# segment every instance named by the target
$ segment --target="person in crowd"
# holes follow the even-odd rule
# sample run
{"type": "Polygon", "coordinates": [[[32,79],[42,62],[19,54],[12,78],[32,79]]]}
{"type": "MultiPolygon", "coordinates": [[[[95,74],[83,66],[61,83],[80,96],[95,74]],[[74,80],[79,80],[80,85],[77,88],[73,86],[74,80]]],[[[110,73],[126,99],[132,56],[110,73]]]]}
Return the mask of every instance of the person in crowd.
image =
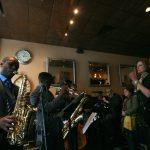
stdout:
{"type": "Polygon", "coordinates": [[[108,149],[108,137],[106,134],[106,133],[108,129],[106,127],[107,122],[105,122],[106,116],[110,114],[109,109],[109,105],[107,100],[105,99],[102,91],[98,91],[95,93],[98,93],[97,97],[91,97],[89,94],[88,99],[88,101],[84,107],[84,128],[87,127],[85,134],[87,139],[87,143],[86,148],[88,150],[97,150],[101,149],[105,150],[108,149]],[[94,140],[93,138],[94,136],[94,140]]]}
{"type": "Polygon", "coordinates": [[[106,95],[108,99],[110,112],[106,117],[106,133],[108,140],[105,141],[109,142],[105,145],[109,147],[106,149],[112,149],[114,147],[118,147],[116,146],[120,145],[121,128],[121,119],[122,103],[122,99],[120,95],[112,91],[114,90],[111,89],[106,89],[106,95]]]}
{"type": "Polygon", "coordinates": [[[134,95],[134,87],[131,85],[126,85],[126,87],[124,87],[124,91],[123,91],[125,96],[126,108],[125,107],[122,111],[122,115],[123,117],[128,116],[129,116],[133,119],[131,119],[132,123],[131,121],[132,126],[132,130],[126,129],[126,128],[124,129],[127,137],[128,145],[128,149],[131,150],[137,150],[138,147],[137,146],[136,128],[136,120],[138,105],[138,103],[136,95],[134,95]]]}
{"type": "Polygon", "coordinates": [[[150,77],[149,70],[148,66],[144,60],[140,60],[139,62],[138,60],[136,67],[136,71],[131,72],[129,75],[129,76],[132,81],[134,86],[136,86],[138,91],[144,96],[146,97],[144,98],[150,98],[150,77]]]}
{"type": "Polygon", "coordinates": [[[67,85],[67,89],[65,90],[68,98],[64,98],[67,99],[68,99],[67,105],[65,105],[70,107],[65,107],[64,114],[62,118],[64,123],[64,128],[66,124],[67,126],[68,124],[69,130],[69,131],[66,137],[65,139],[64,137],[65,144],[65,148],[68,149],[73,150],[77,150],[79,145],[77,137],[78,137],[78,124],[79,124],[77,121],[76,125],[74,121],[74,126],[72,120],[75,117],[71,118],[71,117],[80,102],[80,101],[83,96],[83,94],[78,94],[76,85],[74,84],[69,80],[64,79],[64,81],[59,85],[61,85],[61,89],[64,88],[66,88],[65,84],[69,85],[69,88],[67,85]],[[73,102],[75,103],[72,103],[73,102]]]}
{"type": "Polygon", "coordinates": [[[112,113],[113,117],[118,121],[121,119],[121,115],[122,105],[122,99],[120,95],[112,91],[114,90],[111,89],[106,89],[106,95],[108,99],[109,103],[112,113]]]}
{"type": "Polygon", "coordinates": [[[19,64],[18,60],[14,57],[10,56],[3,58],[1,62],[0,63],[0,144],[3,148],[4,149],[9,149],[13,150],[22,149],[22,146],[11,145],[8,143],[7,134],[10,130],[10,127],[13,127],[16,121],[14,120],[17,119],[13,116],[11,114],[15,106],[17,96],[18,92],[18,87],[14,85],[11,81],[11,79],[17,72],[19,68],[19,64]]]}
{"type": "Polygon", "coordinates": [[[129,75],[129,77],[132,81],[133,85],[134,85],[136,90],[137,98],[139,104],[138,111],[137,126],[137,130],[138,136],[140,143],[146,144],[149,150],[150,148],[150,140],[149,142],[150,136],[150,77],[148,65],[144,60],[139,60],[136,64],[136,71],[132,71],[129,75]]]}
{"type": "Polygon", "coordinates": [[[41,111],[42,107],[42,103],[41,102],[43,101],[44,114],[45,122],[46,139],[47,139],[46,145],[48,149],[59,150],[64,150],[64,143],[62,130],[63,126],[63,119],[65,112],[61,113],[62,109],[70,103],[70,100],[68,94],[68,89],[71,83],[71,81],[69,80],[62,81],[61,86],[60,84],[61,88],[59,95],[55,98],[49,90],[51,83],[52,85],[53,79],[52,75],[46,72],[41,72],[39,75],[38,80],[39,78],[39,84],[36,89],[32,92],[30,96],[30,100],[31,104],[35,107],[37,107],[37,134],[38,132],[37,139],[37,145],[40,144],[39,142],[41,138],[41,128],[42,124],[41,121],[43,116],[42,115],[41,111]]]}

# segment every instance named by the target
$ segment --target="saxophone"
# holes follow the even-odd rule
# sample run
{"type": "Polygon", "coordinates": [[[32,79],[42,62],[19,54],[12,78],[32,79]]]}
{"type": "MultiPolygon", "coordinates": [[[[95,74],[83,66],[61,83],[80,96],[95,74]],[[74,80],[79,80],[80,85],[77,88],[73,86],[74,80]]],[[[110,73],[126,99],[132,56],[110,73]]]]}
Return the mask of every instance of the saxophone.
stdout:
{"type": "Polygon", "coordinates": [[[22,75],[22,80],[21,85],[19,89],[18,97],[17,98],[15,107],[12,113],[16,118],[16,123],[12,129],[9,129],[12,131],[8,132],[7,137],[8,141],[10,144],[11,145],[23,145],[24,143],[25,136],[27,132],[26,132],[28,124],[29,116],[34,109],[28,104],[27,105],[25,94],[27,93],[26,89],[27,81],[27,77],[26,75],[22,75]]]}
{"type": "MultiPolygon", "coordinates": [[[[70,123],[67,122],[65,123],[63,129],[62,128],[63,135],[63,139],[65,139],[69,132],[69,128],[71,127],[71,128],[75,127],[78,123],[79,121],[83,120],[83,115],[81,114],[82,108],[84,104],[87,100],[87,96],[86,98],[85,94],[84,92],[84,96],[85,97],[81,98],[80,102],[70,117],[69,122],[70,123]]],[[[81,95],[78,96],[81,97],[81,95]]]]}

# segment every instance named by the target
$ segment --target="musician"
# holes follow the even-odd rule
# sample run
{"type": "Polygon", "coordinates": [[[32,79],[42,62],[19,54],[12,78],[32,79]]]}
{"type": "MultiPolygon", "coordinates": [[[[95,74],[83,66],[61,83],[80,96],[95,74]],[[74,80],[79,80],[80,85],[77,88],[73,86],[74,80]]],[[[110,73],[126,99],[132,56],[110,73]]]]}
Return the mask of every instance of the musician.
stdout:
{"type": "MultiPolygon", "coordinates": [[[[73,103],[73,104],[69,106],[72,102],[77,96],[74,92],[74,89],[73,91],[71,90],[70,89],[72,85],[72,82],[70,80],[64,79],[64,81],[62,81],[60,85],[61,87],[61,92],[59,96],[63,97],[60,99],[62,99],[59,103],[61,102],[61,105],[65,105],[62,107],[66,108],[63,115],[61,119],[62,119],[64,123],[65,122],[70,126],[71,126],[71,122],[70,117],[74,110],[76,109],[77,103],[73,103]],[[65,107],[68,106],[70,107],[65,107]]],[[[77,148],[77,134],[76,127],[72,128],[70,128],[69,131],[68,135],[65,140],[65,148],[67,148],[71,150],[76,150],[77,148]]],[[[57,100],[57,104],[58,102],[60,100],[57,100]]]]}
{"type": "MultiPolygon", "coordinates": [[[[82,147],[83,144],[82,139],[80,132],[80,130],[79,125],[81,128],[80,123],[80,121],[75,123],[74,121],[74,126],[73,123],[70,118],[72,114],[75,111],[79,104],[79,102],[76,102],[77,103],[75,103],[68,109],[66,114],[68,115],[66,116],[65,117],[69,126],[69,131],[67,137],[65,139],[65,147],[66,149],[73,150],[77,150],[77,149],[82,147]],[[66,143],[68,144],[67,147],[67,149],[66,147],[66,143]],[[73,126],[72,128],[71,125],[73,125],[73,126]],[[80,138],[80,142],[79,140],[80,138]]],[[[70,100],[71,102],[75,100],[76,99],[78,101],[77,99],[82,95],[78,96],[80,95],[78,95],[77,86],[76,84],[71,84],[71,87],[69,89],[69,94],[70,100]]],[[[82,107],[80,107],[81,112],[82,111],[82,107]]]]}
{"type": "MultiPolygon", "coordinates": [[[[45,125],[46,130],[47,146],[48,150],[50,149],[57,150],[64,150],[64,142],[62,132],[63,124],[62,119],[62,115],[58,115],[58,114],[64,107],[70,103],[70,100],[68,96],[68,89],[70,85],[70,82],[68,81],[63,81],[61,84],[61,90],[59,95],[55,98],[54,98],[52,94],[49,90],[51,83],[52,85],[53,79],[52,75],[46,72],[41,72],[39,75],[39,86],[31,93],[30,100],[32,105],[38,107],[38,112],[37,125],[40,126],[40,122],[42,119],[41,111],[41,101],[40,97],[41,93],[43,95],[42,98],[44,107],[44,111],[45,125]],[[41,88],[42,86],[42,90],[40,90],[41,88]]],[[[37,130],[41,130],[39,126],[37,130]]],[[[38,131],[37,131],[38,133],[40,132],[38,131]]],[[[37,136],[40,137],[40,135],[37,136]]],[[[39,140],[38,138],[37,141],[39,140]]]]}
{"type": "Polygon", "coordinates": [[[104,149],[104,145],[103,147],[105,140],[104,142],[104,138],[105,132],[103,126],[103,121],[105,117],[105,102],[103,100],[103,92],[101,91],[97,91],[98,95],[99,96],[95,97],[88,96],[89,100],[87,104],[84,107],[84,119],[86,123],[84,126],[86,125],[88,120],[94,112],[98,114],[90,121],[89,122],[90,125],[89,126],[85,134],[86,134],[87,139],[87,143],[86,148],[88,150],[95,150],[104,149]],[[90,124],[91,121],[94,122],[90,124]]]}
{"type": "MultiPolygon", "coordinates": [[[[77,150],[80,145],[81,148],[81,140],[79,144],[78,141],[77,136],[79,136],[78,132],[78,128],[77,125],[73,125],[75,122],[73,123],[71,118],[70,118],[74,111],[78,111],[76,109],[78,106],[82,97],[85,95],[81,94],[79,96],[74,88],[77,85],[72,85],[72,82],[69,80],[64,79],[61,83],[60,85],[61,87],[61,92],[59,96],[57,97],[62,97],[61,100],[62,98],[61,102],[59,99],[54,99],[56,100],[55,102],[59,103],[60,106],[60,103],[64,105],[65,106],[64,109],[61,110],[61,112],[64,112],[61,119],[62,119],[64,123],[64,127],[68,126],[69,131],[66,138],[64,135],[65,139],[65,148],[71,150],[77,150]],[[63,96],[63,97],[61,96],[62,94],[63,96]],[[72,127],[71,127],[72,125],[74,126],[72,127]]],[[[65,129],[67,128],[64,128],[65,132],[66,131],[65,129]]],[[[65,133],[64,131],[63,133],[65,133]]],[[[81,110],[81,107],[80,108],[81,110]]],[[[77,123],[78,125],[78,122],[77,123]]]]}
{"type": "Polygon", "coordinates": [[[106,122],[106,131],[108,136],[108,140],[105,142],[109,142],[105,144],[107,145],[105,146],[108,146],[108,149],[113,149],[113,147],[115,147],[119,145],[120,145],[121,127],[121,120],[122,104],[123,104],[121,96],[113,91],[112,89],[107,89],[106,92],[106,96],[108,96],[108,102],[110,110],[110,115],[109,113],[106,117],[107,124],[106,122]]]}
{"type": "Polygon", "coordinates": [[[150,149],[150,140],[149,142],[150,136],[150,75],[148,71],[148,66],[145,61],[141,60],[139,60],[136,65],[136,71],[134,71],[129,74],[130,79],[131,79],[133,84],[136,88],[137,92],[136,91],[137,97],[137,99],[139,103],[138,115],[139,117],[137,121],[138,123],[137,127],[138,125],[137,131],[139,135],[138,136],[138,137],[140,141],[148,146],[148,149],[150,149]]]}
{"type": "Polygon", "coordinates": [[[19,63],[17,59],[14,57],[10,56],[2,59],[2,60],[0,63],[0,129],[0,145],[2,146],[1,149],[3,148],[5,150],[5,149],[12,150],[22,149],[22,147],[15,146],[11,146],[8,142],[7,138],[7,131],[8,133],[11,126],[12,128],[15,122],[15,119],[11,114],[14,108],[18,91],[18,87],[14,85],[11,81],[11,79],[15,74],[17,71],[19,67],[19,63]]]}

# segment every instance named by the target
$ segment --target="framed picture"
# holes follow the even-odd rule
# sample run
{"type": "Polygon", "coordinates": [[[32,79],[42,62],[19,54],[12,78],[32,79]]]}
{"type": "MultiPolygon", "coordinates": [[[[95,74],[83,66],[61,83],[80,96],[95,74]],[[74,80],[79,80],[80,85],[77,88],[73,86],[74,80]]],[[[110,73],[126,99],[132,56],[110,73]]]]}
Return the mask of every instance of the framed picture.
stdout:
{"type": "Polygon", "coordinates": [[[89,62],[89,77],[90,81],[88,82],[90,82],[90,86],[92,87],[103,86],[109,86],[110,84],[110,69],[109,64],[96,62],[89,62]]]}
{"type": "Polygon", "coordinates": [[[119,70],[120,82],[121,86],[125,86],[127,84],[132,84],[132,82],[130,78],[129,77],[129,73],[135,69],[134,65],[126,65],[120,64],[119,66],[119,70]]]}
{"type": "Polygon", "coordinates": [[[50,73],[54,76],[54,82],[53,86],[57,86],[55,87],[59,86],[62,80],[67,79],[71,80],[73,84],[74,82],[74,85],[76,81],[75,72],[75,62],[74,60],[64,59],[63,59],[47,58],[46,63],[46,71],[50,73]]]}

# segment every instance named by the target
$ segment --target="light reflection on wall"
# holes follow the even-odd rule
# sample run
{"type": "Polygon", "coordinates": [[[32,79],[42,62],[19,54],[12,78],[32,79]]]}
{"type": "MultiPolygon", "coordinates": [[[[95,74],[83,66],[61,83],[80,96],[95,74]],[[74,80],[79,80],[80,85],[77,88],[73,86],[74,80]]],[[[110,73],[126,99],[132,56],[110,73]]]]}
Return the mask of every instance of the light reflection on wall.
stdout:
{"type": "Polygon", "coordinates": [[[89,72],[90,82],[90,86],[105,86],[110,85],[109,69],[109,65],[104,63],[89,62],[89,72]]]}

